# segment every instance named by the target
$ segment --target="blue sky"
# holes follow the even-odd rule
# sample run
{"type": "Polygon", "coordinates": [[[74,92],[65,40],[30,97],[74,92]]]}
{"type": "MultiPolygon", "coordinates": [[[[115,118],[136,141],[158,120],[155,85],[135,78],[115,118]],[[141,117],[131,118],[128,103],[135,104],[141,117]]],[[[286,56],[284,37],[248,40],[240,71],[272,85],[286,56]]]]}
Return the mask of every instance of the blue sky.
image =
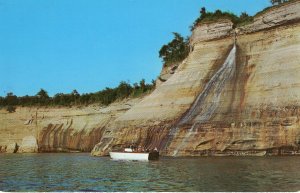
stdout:
{"type": "Polygon", "coordinates": [[[18,96],[29,95],[34,95],[43,87],[51,96],[57,93],[70,93],[73,89],[77,89],[79,93],[95,92],[107,87],[115,87],[123,80],[133,83],[145,78],[148,83],[157,77],[163,64],[158,56],[159,47],[173,39],[172,32],[178,32],[185,36],[190,35],[189,27],[199,15],[199,9],[204,6],[209,12],[218,9],[239,14],[245,10],[251,15],[270,5],[269,0],[42,0],[0,0],[0,96],[5,96],[7,92],[12,92],[18,96]]]}

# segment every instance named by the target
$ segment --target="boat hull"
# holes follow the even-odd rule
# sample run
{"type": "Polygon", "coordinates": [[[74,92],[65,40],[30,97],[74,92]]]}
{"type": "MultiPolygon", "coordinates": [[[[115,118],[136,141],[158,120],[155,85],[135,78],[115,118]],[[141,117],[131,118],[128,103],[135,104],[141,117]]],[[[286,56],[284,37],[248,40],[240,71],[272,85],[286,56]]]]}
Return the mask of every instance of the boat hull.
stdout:
{"type": "Polygon", "coordinates": [[[128,160],[145,161],[158,159],[158,152],[145,153],[123,152],[109,152],[110,156],[113,160],[128,160]]]}

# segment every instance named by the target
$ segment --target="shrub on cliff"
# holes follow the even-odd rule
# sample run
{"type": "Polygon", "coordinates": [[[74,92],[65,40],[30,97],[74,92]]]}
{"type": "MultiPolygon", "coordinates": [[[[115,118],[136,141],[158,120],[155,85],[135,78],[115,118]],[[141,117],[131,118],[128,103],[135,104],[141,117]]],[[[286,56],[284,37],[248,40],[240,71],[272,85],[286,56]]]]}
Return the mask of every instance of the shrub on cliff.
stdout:
{"type": "Polygon", "coordinates": [[[165,66],[167,66],[173,63],[175,63],[180,62],[186,58],[189,52],[189,48],[188,43],[189,42],[188,38],[184,38],[178,33],[173,32],[174,36],[174,37],[172,41],[165,45],[163,45],[159,51],[159,57],[163,59],[164,65],[165,66]]]}
{"type": "Polygon", "coordinates": [[[3,105],[4,107],[3,103],[4,105],[4,98],[0,96],[0,110],[3,105]]]}
{"type": "Polygon", "coordinates": [[[124,81],[121,81],[119,85],[116,89],[117,96],[116,97],[120,99],[123,99],[128,97],[131,93],[133,88],[132,87],[130,84],[124,81]]]}
{"type": "Polygon", "coordinates": [[[51,101],[49,100],[50,98],[48,94],[47,91],[43,90],[45,89],[40,89],[40,90],[36,95],[38,102],[40,105],[46,105],[51,101]]]}
{"type": "Polygon", "coordinates": [[[142,95],[146,93],[150,93],[148,92],[152,90],[155,88],[155,82],[153,79],[152,82],[149,84],[147,84],[143,78],[139,83],[138,85],[138,83],[134,83],[133,85],[133,89],[131,95],[133,97],[137,97],[142,95]]]}
{"type": "Polygon", "coordinates": [[[222,12],[221,10],[217,10],[214,12],[207,12],[205,8],[201,8],[200,15],[195,21],[192,26],[190,26],[191,31],[192,31],[201,23],[208,23],[216,21],[220,19],[228,19],[232,21],[234,25],[234,26],[243,24],[244,23],[252,22],[253,21],[253,17],[248,15],[246,12],[243,12],[239,17],[234,14],[230,12],[222,12]]]}
{"type": "Polygon", "coordinates": [[[3,98],[2,96],[0,99],[0,105],[3,106],[15,106],[19,104],[19,100],[18,97],[11,92],[10,92],[8,93],[7,93],[6,97],[3,98]]]}
{"type": "Polygon", "coordinates": [[[7,112],[11,113],[15,112],[16,108],[17,107],[13,106],[9,105],[9,107],[8,105],[6,109],[7,111],[7,112]]]}
{"type": "Polygon", "coordinates": [[[248,24],[252,22],[253,22],[253,17],[248,15],[246,12],[242,12],[240,16],[239,17],[239,21],[238,19],[237,25],[240,26],[248,24]]]}

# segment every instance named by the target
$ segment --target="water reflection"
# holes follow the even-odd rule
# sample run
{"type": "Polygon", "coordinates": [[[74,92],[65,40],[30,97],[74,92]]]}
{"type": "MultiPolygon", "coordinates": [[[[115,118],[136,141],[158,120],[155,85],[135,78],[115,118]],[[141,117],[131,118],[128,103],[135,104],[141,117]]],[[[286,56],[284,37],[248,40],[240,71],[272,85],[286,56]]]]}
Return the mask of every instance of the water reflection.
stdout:
{"type": "Polygon", "coordinates": [[[91,157],[87,154],[0,154],[0,190],[5,191],[296,191],[300,190],[300,182],[299,165],[300,157],[217,157],[195,158],[163,158],[158,161],[148,162],[128,162],[112,161],[108,158],[91,157]]]}

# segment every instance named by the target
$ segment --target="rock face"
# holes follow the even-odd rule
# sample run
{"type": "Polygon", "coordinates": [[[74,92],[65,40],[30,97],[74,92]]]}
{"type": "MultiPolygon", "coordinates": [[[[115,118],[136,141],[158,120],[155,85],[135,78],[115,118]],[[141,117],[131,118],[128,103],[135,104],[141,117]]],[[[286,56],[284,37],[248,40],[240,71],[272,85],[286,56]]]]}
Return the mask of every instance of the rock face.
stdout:
{"type": "Polygon", "coordinates": [[[191,51],[188,57],[181,64],[168,68],[164,68],[161,74],[162,80],[151,94],[141,99],[136,99],[115,103],[104,109],[97,105],[85,107],[61,108],[30,108],[18,107],[16,113],[10,113],[0,110],[0,152],[36,152],[36,143],[40,152],[55,152],[92,151],[92,155],[103,156],[113,149],[125,147],[132,143],[151,149],[157,147],[163,155],[179,156],[238,155],[263,155],[300,154],[300,75],[300,1],[297,0],[272,8],[256,16],[252,24],[234,29],[231,21],[227,20],[201,24],[194,30],[191,39],[191,51]]]}
{"type": "Polygon", "coordinates": [[[16,153],[18,150],[18,144],[16,143],[9,143],[9,144],[5,146],[5,151],[3,152],[8,153],[16,153]]]}
{"type": "Polygon", "coordinates": [[[19,153],[36,153],[38,152],[38,148],[37,139],[33,136],[27,136],[22,139],[22,142],[18,150],[19,153]]]}
{"type": "Polygon", "coordinates": [[[231,33],[233,27],[233,23],[230,20],[226,19],[222,19],[212,23],[203,23],[197,27],[193,30],[193,33],[190,39],[190,42],[191,46],[192,46],[198,42],[211,40],[218,39],[226,37],[228,37],[231,33]]]}
{"type": "Polygon", "coordinates": [[[214,24],[205,24],[195,29],[191,40],[193,48],[185,62],[179,66],[175,73],[158,87],[155,91],[113,122],[107,125],[101,141],[93,148],[92,155],[107,155],[110,150],[133,143],[149,148],[158,147],[163,155],[183,156],[220,155],[265,155],[292,154],[299,153],[300,139],[300,125],[299,121],[300,111],[299,105],[300,101],[300,23],[298,19],[300,1],[297,1],[273,8],[257,17],[254,23],[237,30],[236,46],[233,50],[235,39],[231,23],[227,21],[214,24]],[[276,22],[271,26],[265,23],[267,18],[276,18],[276,22]]]}
{"type": "Polygon", "coordinates": [[[298,23],[300,19],[300,14],[299,9],[300,11],[300,6],[299,1],[292,1],[287,4],[283,4],[275,7],[269,8],[271,9],[266,12],[264,12],[256,16],[253,23],[238,29],[242,34],[247,33],[258,32],[256,31],[264,30],[278,26],[283,24],[294,23],[298,23]]]}
{"type": "Polygon", "coordinates": [[[228,38],[213,42],[209,42],[205,44],[196,44],[194,47],[194,51],[190,54],[185,63],[181,64],[174,74],[167,81],[163,83],[148,96],[123,115],[116,119],[112,124],[108,126],[104,135],[99,144],[94,149],[92,152],[93,155],[107,155],[108,151],[115,146],[125,145],[131,142],[134,142],[146,146],[147,148],[162,147],[162,142],[168,134],[171,127],[184,112],[188,109],[203,86],[218,69],[218,67],[224,62],[224,57],[232,45],[232,39],[228,38]],[[216,44],[218,44],[217,50],[216,48],[216,44]]]}
{"type": "Polygon", "coordinates": [[[107,107],[103,108],[98,105],[83,107],[75,107],[69,108],[65,107],[57,108],[36,108],[18,107],[15,113],[8,113],[4,110],[0,110],[0,131],[1,135],[0,142],[1,152],[18,152],[22,153],[33,152],[62,152],[83,151],[88,152],[100,141],[105,125],[114,120],[129,109],[141,99],[133,99],[115,103],[107,107]],[[21,147],[16,149],[16,144],[21,147]]]}
{"type": "MultiPolygon", "coordinates": [[[[159,76],[157,80],[156,81],[156,85],[157,87],[161,85],[162,83],[166,81],[175,73],[178,68],[178,66],[181,64],[179,63],[175,63],[169,66],[163,66],[163,67],[159,76]]],[[[181,62],[184,63],[184,62],[185,61],[181,62]]]]}

